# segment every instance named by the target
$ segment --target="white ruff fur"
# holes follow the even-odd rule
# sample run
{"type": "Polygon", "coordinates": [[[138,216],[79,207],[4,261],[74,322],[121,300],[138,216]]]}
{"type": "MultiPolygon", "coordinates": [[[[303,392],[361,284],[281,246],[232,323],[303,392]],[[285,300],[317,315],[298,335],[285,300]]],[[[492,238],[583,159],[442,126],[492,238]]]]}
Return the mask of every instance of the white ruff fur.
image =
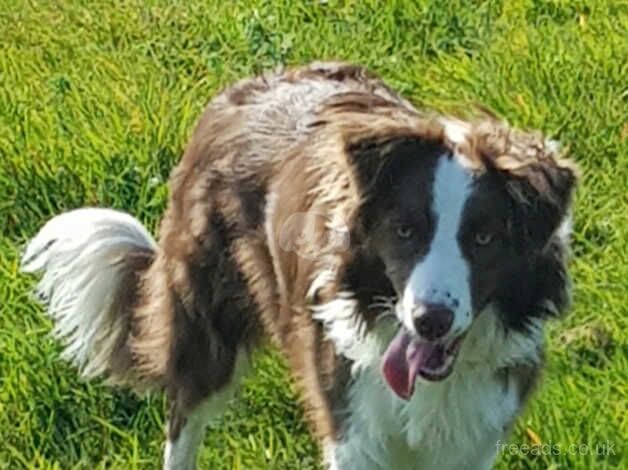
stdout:
{"type": "Polygon", "coordinates": [[[349,408],[350,416],[344,440],[336,444],[326,443],[325,451],[328,468],[340,470],[358,468],[362,470],[395,468],[428,470],[469,468],[478,469],[490,469],[495,454],[497,441],[504,438],[508,427],[517,413],[519,406],[515,384],[510,379],[506,387],[494,377],[497,371],[509,365],[538,363],[543,339],[542,323],[533,323],[529,333],[506,332],[492,309],[488,308],[474,322],[464,342],[452,375],[443,382],[427,382],[419,379],[414,394],[409,401],[400,400],[384,383],[380,370],[380,361],[391,334],[390,323],[383,323],[365,335],[350,299],[346,296],[318,308],[314,316],[325,323],[327,335],[336,343],[338,353],[354,361],[352,373],[354,380],[350,390],[349,408]]]}
{"type": "Polygon", "coordinates": [[[51,219],[28,244],[22,259],[22,270],[26,272],[44,271],[36,291],[48,306],[47,311],[54,321],[54,335],[62,339],[66,346],[62,356],[75,364],[84,376],[89,377],[105,373],[107,360],[114,346],[120,324],[112,308],[114,300],[114,294],[120,286],[121,275],[125,268],[123,261],[125,255],[134,250],[156,250],[156,244],[144,227],[130,215],[109,209],[89,208],[71,211],[51,219]]]}

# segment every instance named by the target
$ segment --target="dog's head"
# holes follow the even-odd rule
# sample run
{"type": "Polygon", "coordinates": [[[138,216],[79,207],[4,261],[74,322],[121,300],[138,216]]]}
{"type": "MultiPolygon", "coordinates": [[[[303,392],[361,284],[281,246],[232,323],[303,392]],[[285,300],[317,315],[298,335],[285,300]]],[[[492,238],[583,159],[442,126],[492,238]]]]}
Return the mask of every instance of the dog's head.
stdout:
{"type": "Polygon", "coordinates": [[[383,355],[383,373],[390,387],[400,396],[406,398],[412,394],[417,376],[429,381],[443,380],[451,373],[465,336],[478,316],[492,305],[506,328],[525,329],[532,319],[555,313],[565,307],[567,281],[564,263],[565,238],[562,230],[569,222],[569,207],[576,178],[573,168],[558,157],[556,149],[535,135],[515,132],[490,120],[476,125],[458,124],[453,135],[445,126],[442,139],[412,135],[362,140],[348,148],[358,166],[367,195],[360,213],[361,242],[365,247],[362,251],[378,258],[396,297],[395,312],[401,327],[383,355]]]}
{"type": "Polygon", "coordinates": [[[476,123],[442,123],[399,111],[394,102],[379,109],[370,101],[359,108],[353,99],[329,115],[311,139],[298,149],[299,158],[289,158],[268,207],[271,232],[281,242],[281,228],[289,222],[291,214],[307,211],[326,215],[313,224],[301,224],[311,232],[306,241],[313,256],[299,256],[299,250],[284,250],[277,242],[275,269],[278,274],[281,303],[291,308],[305,298],[327,313],[316,316],[326,323],[336,324],[340,343],[353,343],[349,335],[361,335],[365,329],[345,325],[346,316],[360,316],[358,323],[371,325],[391,312],[374,308],[381,298],[392,299],[399,329],[382,357],[383,374],[391,388],[401,397],[410,397],[417,377],[430,381],[444,380],[452,371],[465,337],[476,320],[484,311],[496,312],[506,329],[524,330],[534,319],[558,312],[566,305],[565,241],[560,228],[567,224],[572,192],[576,180],[573,168],[558,157],[557,150],[535,134],[519,133],[491,120],[476,123]],[[327,232],[344,226],[343,244],[329,243],[327,232]]]}

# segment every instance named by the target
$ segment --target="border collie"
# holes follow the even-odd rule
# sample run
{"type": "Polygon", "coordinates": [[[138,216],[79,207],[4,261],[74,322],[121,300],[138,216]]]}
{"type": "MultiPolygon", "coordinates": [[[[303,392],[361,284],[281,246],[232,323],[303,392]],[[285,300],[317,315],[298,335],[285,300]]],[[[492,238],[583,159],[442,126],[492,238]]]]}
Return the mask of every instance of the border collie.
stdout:
{"type": "Polygon", "coordinates": [[[218,95],[208,105],[170,181],[170,196],[157,243],[135,218],[120,212],[98,208],[79,209],[52,218],[28,245],[23,256],[23,271],[43,273],[37,289],[55,323],[54,333],[65,342],[64,355],[87,377],[99,376],[139,391],[164,390],[170,402],[164,462],[165,469],[193,469],[206,424],[221,412],[249,370],[250,355],[268,336],[281,349],[292,371],[329,469],[489,469],[495,459],[497,442],[504,439],[535,385],[542,365],[544,322],[564,310],[570,298],[566,266],[572,193],[577,179],[574,166],[560,156],[557,145],[536,133],[517,131],[489,116],[465,121],[418,110],[363,67],[340,63],[317,63],[241,81],[218,95]]]}

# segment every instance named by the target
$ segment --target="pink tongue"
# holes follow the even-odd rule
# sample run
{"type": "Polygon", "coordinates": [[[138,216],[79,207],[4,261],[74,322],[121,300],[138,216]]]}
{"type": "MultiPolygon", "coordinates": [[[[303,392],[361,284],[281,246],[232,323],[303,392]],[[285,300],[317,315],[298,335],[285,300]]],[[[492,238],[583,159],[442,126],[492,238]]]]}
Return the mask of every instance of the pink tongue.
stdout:
{"type": "Polygon", "coordinates": [[[382,372],[387,383],[398,396],[404,399],[409,399],[413,393],[416,377],[421,370],[436,370],[442,366],[446,358],[444,347],[440,344],[414,340],[405,331],[401,330],[393,339],[383,357],[382,372]]]}

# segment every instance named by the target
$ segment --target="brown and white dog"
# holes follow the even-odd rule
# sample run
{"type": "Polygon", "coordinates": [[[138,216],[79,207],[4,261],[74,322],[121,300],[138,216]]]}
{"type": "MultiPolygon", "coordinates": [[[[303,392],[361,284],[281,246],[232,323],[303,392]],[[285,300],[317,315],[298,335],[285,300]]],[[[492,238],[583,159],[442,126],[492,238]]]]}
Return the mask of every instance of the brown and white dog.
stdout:
{"type": "Polygon", "coordinates": [[[22,261],[25,272],[44,271],[38,290],[56,324],[55,333],[66,342],[65,354],[87,377],[104,376],[112,383],[142,390],[165,390],[171,403],[164,463],[166,469],[191,469],[207,422],[222,410],[247,371],[250,355],[264,337],[271,337],[286,356],[304,400],[313,431],[322,444],[329,469],[490,469],[499,439],[503,440],[540,374],[544,321],[562,311],[569,301],[566,262],[571,196],[576,179],[573,166],[559,157],[556,145],[534,133],[519,132],[489,117],[466,122],[420,112],[364,68],[338,63],[315,64],[243,81],[222,92],[208,105],[170,182],[170,199],[156,243],[136,219],[117,211],[92,208],[76,210],[51,219],[28,245],[22,261]]]}

